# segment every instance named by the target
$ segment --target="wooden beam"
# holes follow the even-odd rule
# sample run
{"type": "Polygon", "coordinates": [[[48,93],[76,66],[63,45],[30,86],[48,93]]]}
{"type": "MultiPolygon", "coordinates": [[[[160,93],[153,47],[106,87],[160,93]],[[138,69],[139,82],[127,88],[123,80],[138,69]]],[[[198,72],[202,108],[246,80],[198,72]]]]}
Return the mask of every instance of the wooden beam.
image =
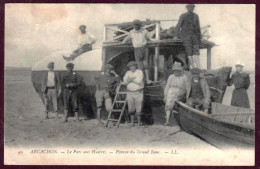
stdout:
{"type": "Polygon", "coordinates": [[[128,32],[120,29],[109,27],[106,28],[114,31],[116,31],[121,32],[127,34],[128,34],[128,32]]]}
{"type": "Polygon", "coordinates": [[[107,26],[104,26],[103,31],[103,42],[104,42],[108,39],[106,37],[107,33],[106,30],[107,32],[106,27],[107,26]]]}
{"type": "Polygon", "coordinates": [[[208,47],[207,50],[207,69],[211,69],[211,47],[208,47]]]}
{"type": "Polygon", "coordinates": [[[101,71],[104,72],[104,68],[106,63],[105,58],[106,60],[106,49],[104,46],[102,49],[102,66],[101,71]]]}
{"type": "MultiPolygon", "coordinates": [[[[159,46],[158,44],[155,48],[155,52],[154,63],[154,81],[158,81],[158,68],[159,52],[159,46]]],[[[156,35],[156,40],[160,40],[160,26],[159,22],[157,23],[156,24],[156,30],[155,37],[156,35]]]]}

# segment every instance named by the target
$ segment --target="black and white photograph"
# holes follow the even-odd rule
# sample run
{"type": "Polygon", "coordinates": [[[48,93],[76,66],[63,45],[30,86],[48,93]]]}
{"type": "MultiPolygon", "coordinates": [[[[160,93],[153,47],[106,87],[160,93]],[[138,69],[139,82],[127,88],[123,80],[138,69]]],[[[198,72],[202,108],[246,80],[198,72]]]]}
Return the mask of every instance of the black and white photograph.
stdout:
{"type": "Polygon", "coordinates": [[[98,4],[84,3],[32,3],[7,3],[5,5],[4,78],[4,165],[136,165],[187,166],[255,166],[255,48],[256,8],[255,4],[165,4],[148,3],[144,4],[102,3],[98,4]]]}

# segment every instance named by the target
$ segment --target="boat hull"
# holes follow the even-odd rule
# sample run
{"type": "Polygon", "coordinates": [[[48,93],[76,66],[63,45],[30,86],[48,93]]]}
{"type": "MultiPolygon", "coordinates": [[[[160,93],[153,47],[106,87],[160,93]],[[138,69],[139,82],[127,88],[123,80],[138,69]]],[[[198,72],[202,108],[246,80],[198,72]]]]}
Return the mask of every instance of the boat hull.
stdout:
{"type": "Polygon", "coordinates": [[[255,130],[251,128],[244,127],[232,124],[225,122],[219,121],[206,114],[204,115],[200,112],[194,109],[194,110],[188,108],[183,104],[179,104],[179,110],[178,119],[180,124],[183,129],[205,140],[216,147],[221,149],[236,148],[253,148],[255,143],[255,130]]]}

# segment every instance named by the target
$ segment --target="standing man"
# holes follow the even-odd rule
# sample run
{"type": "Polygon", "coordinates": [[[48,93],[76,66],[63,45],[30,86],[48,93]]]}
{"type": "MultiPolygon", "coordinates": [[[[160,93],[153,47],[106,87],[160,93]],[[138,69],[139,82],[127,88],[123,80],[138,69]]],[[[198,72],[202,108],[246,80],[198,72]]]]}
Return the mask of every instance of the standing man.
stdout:
{"type": "Polygon", "coordinates": [[[67,71],[62,78],[61,83],[63,90],[63,98],[64,104],[65,120],[63,121],[67,122],[68,120],[68,110],[71,105],[72,108],[75,113],[75,114],[77,121],[79,121],[79,117],[78,110],[79,112],[78,103],[78,88],[81,84],[82,79],[81,78],[78,74],[73,71],[74,67],[74,65],[73,63],[69,63],[66,65],[67,71]]]}
{"type": "Polygon", "coordinates": [[[112,104],[111,93],[115,92],[115,89],[118,83],[120,83],[120,76],[115,73],[114,68],[111,64],[106,64],[105,67],[105,73],[100,75],[97,82],[96,87],[96,92],[95,96],[97,105],[97,115],[98,123],[103,125],[103,123],[101,120],[101,111],[103,104],[104,101],[106,109],[108,112],[112,110],[112,104]]]}
{"type": "Polygon", "coordinates": [[[164,92],[165,109],[166,115],[166,121],[164,125],[166,126],[169,125],[169,121],[171,113],[173,110],[176,101],[185,100],[185,97],[187,89],[187,78],[182,71],[181,63],[177,62],[175,62],[172,69],[174,74],[170,75],[167,81],[164,92]]]}
{"type": "Polygon", "coordinates": [[[147,42],[148,40],[155,41],[155,39],[151,38],[151,36],[147,30],[143,28],[142,27],[142,22],[138,20],[135,20],[133,21],[134,29],[130,31],[128,35],[122,42],[124,45],[127,41],[131,40],[134,47],[135,60],[137,63],[138,69],[142,70],[144,69],[145,74],[146,78],[146,82],[150,85],[151,81],[149,78],[148,59],[148,51],[147,42]]]}
{"type": "Polygon", "coordinates": [[[175,35],[174,40],[177,40],[177,38],[180,34],[180,39],[184,42],[185,50],[188,56],[189,63],[191,68],[200,68],[200,61],[199,56],[200,54],[199,49],[201,38],[201,32],[200,27],[199,16],[193,12],[196,5],[192,4],[187,4],[186,7],[188,11],[188,12],[183,14],[179,17],[179,21],[175,28],[175,35]]]}
{"type": "Polygon", "coordinates": [[[123,79],[123,84],[126,84],[128,92],[127,93],[128,113],[130,114],[132,126],[136,125],[134,124],[134,120],[136,114],[138,122],[138,126],[142,126],[142,118],[141,120],[142,115],[143,97],[143,90],[144,86],[143,77],[143,73],[142,71],[137,69],[137,63],[134,61],[132,61],[128,63],[127,66],[130,70],[126,72],[126,73],[123,79]]]}
{"type": "Polygon", "coordinates": [[[80,55],[88,51],[92,50],[92,46],[96,41],[96,37],[88,32],[86,31],[86,27],[85,25],[81,25],[79,28],[80,31],[78,36],[78,40],[79,48],[77,50],[73,51],[73,52],[69,57],[63,56],[64,59],[68,61],[73,60],[80,55]]]}
{"type": "Polygon", "coordinates": [[[48,72],[44,74],[42,79],[41,86],[41,91],[44,97],[45,111],[46,112],[45,119],[48,119],[48,102],[52,101],[54,112],[56,112],[58,118],[58,109],[57,104],[58,94],[59,96],[61,92],[60,81],[59,76],[57,72],[54,72],[54,62],[50,62],[47,66],[49,70],[48,72]]]}
{"type": "Polygon", "coordinates": [[[186,98],[187,105],[193,107],[196,105],[199,109],[199,107],[203,106],[203,110],[205,113],[209,113],[210,104],[211,102],[210,97],[211,95],[209,87],[205,78],[201,78],[200,75],[201,71],[199,70],[201,69],[195,68],[191,70],[192,77],[189,80],[186,98]]]}
{"type": "Polygon", "coordinates": [[[249,88],[250,84],[250,78],[248,74],[244,72],[243,71],[243,66],[241,63],[237,63],[235,66],[236,68],[236,72],[232,75],[230,81],[229,79],[228,85],[232,87],[233,83],[235,88],[232,94],[232,96],[231,105],[234,106],[248,108],[250,108],[249,100],[248,95],[246,91],[249,88]]]}

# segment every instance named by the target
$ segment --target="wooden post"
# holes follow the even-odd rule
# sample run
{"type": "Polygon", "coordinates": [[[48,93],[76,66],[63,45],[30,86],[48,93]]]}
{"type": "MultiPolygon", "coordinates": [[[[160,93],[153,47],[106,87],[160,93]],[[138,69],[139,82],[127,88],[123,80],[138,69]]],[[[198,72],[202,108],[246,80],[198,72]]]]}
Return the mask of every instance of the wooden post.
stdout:
{"type": "Polygon", "coordinates": [[[106,62],[105,58],[106,54],[106,47],[102,47],[102,66],[101,71],[104,72],[104,69],[106,62]]]}
{"type": "Polygon", "coordinates": [[[107,31],[106,26],[104,26],[103,31],[103,42],[106,42],[107,41],[107,37],[105,36],[107,36],[107,32],[105,31],[107,31]]]}
{"type": "Polygon", "coordinates": [[[207,50],[207,69],[211,69],[211,47],[208,47],[207,50]]]}
{"type": "MultiPolygon", "coordinates": [[[[154,65],[154,81],[158,81],[158,66],[159,50],[159,46],[158,44],[155,48],[155,52],[154,65]]],[[[160,25],[158,21],[156,24],[156,35],[155,33],[156,40],[160,40],[160,25]]]]}

